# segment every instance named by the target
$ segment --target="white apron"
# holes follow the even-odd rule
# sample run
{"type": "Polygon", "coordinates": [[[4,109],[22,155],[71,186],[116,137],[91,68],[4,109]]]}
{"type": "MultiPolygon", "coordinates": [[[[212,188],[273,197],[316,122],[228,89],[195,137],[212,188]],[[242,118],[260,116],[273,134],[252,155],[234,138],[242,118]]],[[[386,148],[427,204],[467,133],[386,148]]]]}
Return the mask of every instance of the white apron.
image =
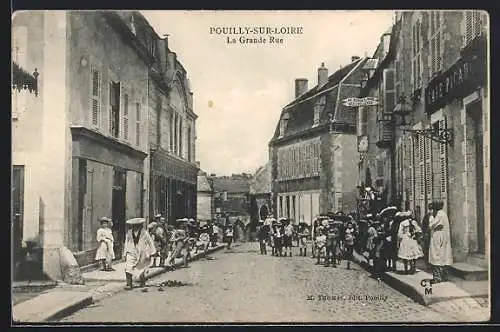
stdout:
{"type": "Polygon", "coordinates": [[[134,279],[138,279],[146,273],[151,263],[151,256],[156,253],[154,242],[149,234],[146,230],[142,229],[141,228],[139,242],[135,246],[133,239],[131,229],[127,233],[124,249],[125,261],[125,272],[132,274],[134,279]]]}
{"type": "Polygon", "coordinates": [[[429,220],[430,234],[429,257],[429,262],[431,265],[442,266],[452,265],[453,261],[451,244],[449,220],[446,214],[443,210],[437,211],[436,217],[431,216],[429,220]],[[441,225],[442,229],[437,231],[436,227],[441,225]]]}
{"type": "Polygon", "coordinates": [[[110,261],[115,258],[114,247],[114,241],[111,229],[109,228],[99,228],[97,231],[97,240],[99,244],[98,248],[96,253],[95,260],[101,260],[106,259],[104,260],[110,261]]]}

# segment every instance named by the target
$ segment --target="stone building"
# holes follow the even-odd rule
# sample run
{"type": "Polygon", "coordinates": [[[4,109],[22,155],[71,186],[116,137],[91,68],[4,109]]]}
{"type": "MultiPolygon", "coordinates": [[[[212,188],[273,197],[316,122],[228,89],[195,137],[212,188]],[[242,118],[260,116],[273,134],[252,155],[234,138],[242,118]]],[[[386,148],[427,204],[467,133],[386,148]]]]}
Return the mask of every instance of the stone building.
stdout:
{"type": "Polygon", "coordinates": [[[265,220],[269,214],[273,214],[274,209],[272,197],[271,178],[271,166],[269,162],[263,166],[259,167],[255,173],[250,184],[251,216],[252,222],[257,222],[260,220],[265,220]]]}
{"type": "Polygon", "coordinates": [[[295,99],[283,108],[274,135],[269,144],[269,150],[271,167],[272,189],[276,216],[289,218],[296,222],[303,221],[310,224],[315,216],[340,210],[347,211],[355,210],[358,178],[355,162],[357,158],[356,143],[356,110],[343,104],[344,99],[357,96],[363,76],[361,69],[366,62],[366,58],[352,57],[351,62],[329,76],[327,68],[323,65],[318,69],[318,81],[315,87],[308,89],[308,82],[304,79],[297,79],[295,83],[295,99]]]}
{"type": "Polygon", "coordinates": [[[230,176],[219,176],[211,175],[211,180],[213,184],[214,202],[215,211],[217,220],[223,225],[227,222],[233,223],[239,219],[246,226],[250,221],[250,184],[252,177],[250,174],[233,174],[230,176]]]}
{"type": "Polygon", "coordinates": [[[113,218],[118,255],[121,249],[119,244],[124,240],[125,219],[144,215],[143,193],[145,188],[144,161],[147,155],[148,67],[153,61],[144,44],[131,31],[130,24],[115,12],[53,11],[24,11],[13,15],[13,56],[27,70],[37,69],[39,73],[38,84],[39,95],[12,107],[23,110],[13,112],[17,117],[13,118],[12,163],[14,168],[23,172],[21,187],[25,195],[16,198],[22,202],[22,210],[19,220],[23,240],[38,236],[43,247],[43,269],[50,277],[60,277],[59,248],[64,245],[74,252],[81,266],[93,261],[97,243],[95,237],[100,217],[109,216],[113,218]]]}
{"type": "Polygon", "coordinates": [[[383,113],[377,113],[380,118],[374,118],[374,114],[360,108],[358,129],[367,127],[368,136],[373,138],[375,133],[382,132],[385,136],[377,138],[388,142],[382,145],[370,144],[366,163],[373,165],[387,165],[376,172],[389,181],[389,187],[394,190],[392,202],[414,211],[419,221],[427,211],[427,205],[434,200],[442,200],[450,219],[453,254],[455,262],[471,261],[484,262],[488,254],[490,215],[489,143],[489,101],[487,73],[486,39],[487,13],[475,11],[405,11],[398,14],[391,42],[394,53],[383,67],[376,70],[384,75],[374,75],[369,81],[361,96],[376,94],[378,87],[382,86],[383,113]],[[365,112],[372,116],[363,116],[365,112]]]}
{"type": "Polygon", "coordinates": [[[159,37],[139,12],[124,12],[127,21],[133,24],[137,35],[147,43],[149,51],[154,60],[150,73],[148,84],[149,132],[149,162],[146,166],[150,169],[149,204],[149,215],[162,214],[169,223],[181,218],[196,218],[196,201],[197,193],[196,186],[197,182],[198,168],[195,157],[196,125],[197,116],[193,110],[193,96],[187,76],[187,72],[178,59],[176,54],[169,49],[167,39],[159,37]]]}
{"type": "Polygon", "coordinates": [[[200,222],[205,222],[210,221],[213,219],[215,211],[214,208],[214,199],[212,183],[212,180],[205,172],[201,171],[198,173],[197,184],[197,211],[196,220],[200,222]]]}

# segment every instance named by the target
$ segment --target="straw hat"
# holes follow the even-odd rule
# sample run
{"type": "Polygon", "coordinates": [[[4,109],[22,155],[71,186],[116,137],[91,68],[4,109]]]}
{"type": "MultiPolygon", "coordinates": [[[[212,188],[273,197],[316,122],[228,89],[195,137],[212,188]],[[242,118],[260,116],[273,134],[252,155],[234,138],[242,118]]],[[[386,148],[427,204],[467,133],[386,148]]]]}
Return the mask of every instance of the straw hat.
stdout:
{"type": "Polygon", "coordinates": [[[100,221],[101,225],[103,223],[111,223],[112,221],[110,218],[106,217],[102,217],[101,219],[100,217],[100,221]]]}
{"type": "Polygon", "coordinates": [[[163,216],[161,214],[157,214],[153,217],[156,218],[160,218],[163,216]]]}
{"type": "Polygon", "coordinates": [[[145,218],[133,218],[126,221],[127,226],[128,225],[138,225],[143,224],[147,221],[146,220],[145,218]]]}

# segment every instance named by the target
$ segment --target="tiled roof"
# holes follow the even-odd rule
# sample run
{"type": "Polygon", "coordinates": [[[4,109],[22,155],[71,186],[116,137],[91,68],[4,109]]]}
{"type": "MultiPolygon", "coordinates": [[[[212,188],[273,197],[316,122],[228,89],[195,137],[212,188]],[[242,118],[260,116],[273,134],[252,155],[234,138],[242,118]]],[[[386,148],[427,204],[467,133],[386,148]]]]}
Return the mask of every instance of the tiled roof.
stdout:
{"type": "MultiPolygon", "coordinates": [[[[339,84],[341,80],[353,70],[364,58],[352,62],[341,68],[329,76],[327,83],[322,86],[317,85],[284,107],[282,115],[286,112],[290,115],[285,130],[284,137],[312,128],[313,124],[314,116],[313,106],[317,99],[322,97],[326,97],[326,106],[320,117],[320,124],[324,124],[328,122],[328,114],[334,114],[336,110],[337,97],[338,89],[334,87],[339,84]],[[320,96],[314,96],[319,93],[323,93],[320,96]]],[[[346,113],[347,119],[341,119],[337,117],[337,121],[351,123],[351,115],[346,113]]],[[[278,138],[280,125],[278,121],[273,138],[273,140],[278,138]]]]}
{"type": "Polygon", "coordinates": [[[236,179],[231,177],[213,177],[213,183],[214,191],[219,192],[225,191],[229,193],[248,193],[250,190],[250,183],[251,179],[247,179],[239,178],[236,179]]]}

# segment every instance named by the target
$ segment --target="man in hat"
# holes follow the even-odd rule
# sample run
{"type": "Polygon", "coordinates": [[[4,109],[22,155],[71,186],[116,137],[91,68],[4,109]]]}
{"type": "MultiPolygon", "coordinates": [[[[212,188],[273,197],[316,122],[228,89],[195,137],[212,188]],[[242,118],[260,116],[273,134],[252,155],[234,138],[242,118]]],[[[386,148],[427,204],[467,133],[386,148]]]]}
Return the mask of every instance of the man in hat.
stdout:
{"type": "Polygon", "coordinates": [[[112,261],[115,257],[114,248],[114,240],[111,228],[111,219],[107,217],[103,217],[100,219],[101,227],[97,231],[97,241],[99,245],[96,253],[95,260],[99,262],[101,271],[115,271],[112,267],[112,261]]]}
{"type": "Polygon", "coordinates": [[[141,288],[145,286],[146,279],[145,275],[151,263],[151,258],[155,255],[156,251],[154,241],[144,227],[145,218],[135,218],[127,221],[126,223],[131,227],[127,232],[124,246],[125,268],[126,279],[127,283],[126,290],[130,290],[133,286],[132,283],[133,279],[139,279],[141,288]]]}

